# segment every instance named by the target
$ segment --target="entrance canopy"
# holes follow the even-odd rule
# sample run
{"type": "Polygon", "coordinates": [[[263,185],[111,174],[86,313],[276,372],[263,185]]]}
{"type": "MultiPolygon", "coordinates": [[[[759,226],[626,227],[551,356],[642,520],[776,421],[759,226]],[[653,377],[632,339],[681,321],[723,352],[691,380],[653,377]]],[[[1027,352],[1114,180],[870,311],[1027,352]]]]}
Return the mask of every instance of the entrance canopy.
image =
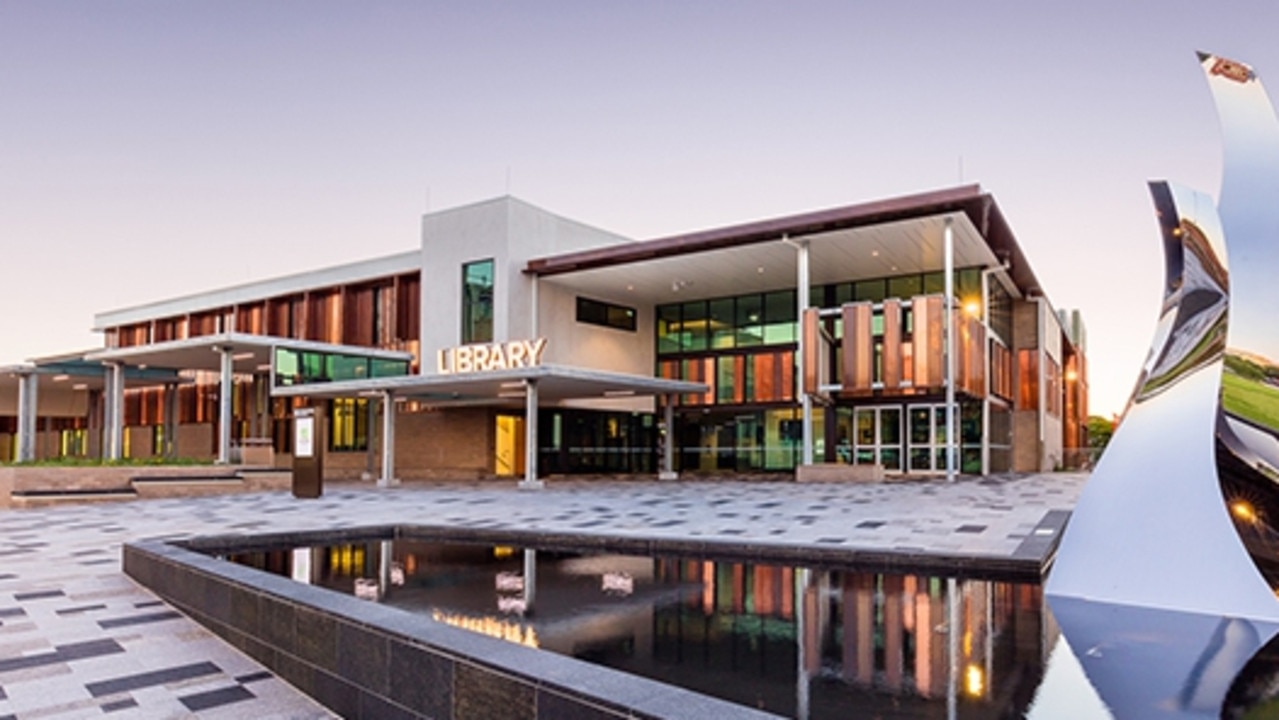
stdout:
{"type": "Polygon", "coordinates": [[[204,371],[220,373],[218,463],[230,463],[231,450],[233,378],[235,374],[265,375],[273,371],[272,359],[278,348],[322,356],[397,363],[406,371],[412,360],[410,353],[316,342],[273,336],[228,332],[127,347],[110,348],[87,354],[84,359],[101,363],[111,368],[106,374],[108,393],[107,441],[106,446],[109,458],[119,458],[121,450],[123,382],[111,379],[123,377],[127,369],[145,369],[167,368],[173,371],[204,371]]]}
{"type": "MultiPolygon", "coordinates": [[[[382,475],[379,486],[394,484],[394,413],[391,409],[396,398],[416,399],[435,406],[512,404],[521,399],[525,402],[525,477],[519,486],[523,488],[539,488],[543,486],[537,475],[539,400],[554,402],[573,399],[666,395],[668,399],[663,404],[668,433],[673,421],[673,396],[685,393],[704,393],[709,389],[704,384],[623,373],[557,365],[538,366],[481,372],[405,376],[278,387],[272,389],[273,396],[324,398],[379,396],[384,406],[382,436],[382,475]]],[[[668,437],[663,449],[662,477],[673,477],[673,441],[668,437]]]]}
{"type": "Polygon", "coordinates": [[[121,363],[138,368],[169,368],[177,370],[202,370],[220,373],[222,369],[222,355],[224,351],[230,351],[231,371],[238,374],[264,373],[270,371],[272,355],[275,348],[283,348],[306,352],[353,355],[389,360],[412,361],[411,353],[293,339],[282,337],[229,332],[135,346],[103,349],[87,354],[85,359],[106,363],[121,363]]]}
{"type": "Polygon", "coordinates": [[[524,388],[528,382],[536,383],[539,397],[548,402],[603,397],[647,396],[707,392],[705,384],[623,373],[557,365],[541,365],[532,367],[469,373],[418,375],[273,388],[274,396],[328,398],[364,396],[391,392],[397,397],[419,400],[428,404],[498,404],[525,397],[524,388]]]}

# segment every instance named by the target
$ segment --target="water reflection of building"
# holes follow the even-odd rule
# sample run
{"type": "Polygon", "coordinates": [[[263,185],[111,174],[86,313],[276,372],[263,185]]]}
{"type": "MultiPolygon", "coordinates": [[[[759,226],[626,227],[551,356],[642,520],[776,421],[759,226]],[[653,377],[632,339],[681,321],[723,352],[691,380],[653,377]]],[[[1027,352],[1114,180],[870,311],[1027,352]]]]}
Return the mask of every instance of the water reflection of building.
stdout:
{"type": "Polygon", "coordinates": [[[678,606],[658,610],[655,620],[655,660],[680,665],[697,664],[720,673],[745,673],[752,682],[738,681],[739,701],[780,712],[795,713],[795,687],[801,667],[810,680],[810,717],[844,717],[846,712],[864,713],[874,706],[944,706],[950,693],[995,717],[1025,709],[1039,676],[1046,645],[1041,613],[1042,599],[1040,587],[1013,583],[963,580],[954,584],[958,634],[952,659],[948,630],[948,581],[935,577],[842,572],[813,572],[807,585],[799,581],[792,567],[684,561],[658,561],[659,577],[668,582],[700,582],[702,591],[678,606]]]}
{"type": "Polygon", "coordinates": [[[529,556],[514,548],[398,541],[394,547],[378,542],[234,556],[250,564],[286,575],[297,570],[298,552],[306,553],[312,582],[350,593],[356,577],[379,577],[379,569],[393,561],[404,565],[406,584],[388,590],[384,603],[426,614],[447,624],[566,655],[786,715],[819,719],[903,714],[942,715],[952,700],[964,708],[964,717],[1001,717],[1020,714],[1030,701],[1055,633],[1041,616],[1042,596],[1038,585],[843,571],[819,571],[776,565],[665,558],[536,552],[534,573],[524,563],[529,556]],[[528,616],[501,614],[494,600],[505,591],[495,589],[499,574],[522,572],[523,590],[537,595],[528,616]],[[602,582],[610,574],[630,577],[632,594],[617,593],[602,582]],[[957,633],[949,634],[952,611],[957,633]]]}

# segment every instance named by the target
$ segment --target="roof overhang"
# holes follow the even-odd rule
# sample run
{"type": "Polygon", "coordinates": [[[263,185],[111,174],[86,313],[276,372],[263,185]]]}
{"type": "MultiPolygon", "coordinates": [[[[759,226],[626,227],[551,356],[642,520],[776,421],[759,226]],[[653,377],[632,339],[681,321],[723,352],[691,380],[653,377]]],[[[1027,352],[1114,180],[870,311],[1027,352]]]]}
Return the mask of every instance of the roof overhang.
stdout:
{"type": "Polygon", "coordinates": [[[272,389],[273,396],[323,398],[335,398],[369,396],[390,392],[396,396],[423,401],[429,405],[508,404],[523,401],[526,382],[536,383],[540,403],[597,398],[614,398],[707,392],[705,384],[608,371],[556,365],[541,365],[534,367],[471,373],[418,375],[281,387],[272,389]]]}
{"type": "Polygon", "coordinates": [[[220,371],[221,353],[224,349],[231,351],[233,372],[246,374],[266,372],[270,367],[274,348],[278,347],[302,351],[336,353],[383,359],[412,361],[411,353],[363,347],[307,341],[288,338],[231,332],[129,347],[104,349],[86,355],[86,359],[106,363],[122,363],[138,368],[166,368],[181,370],[220,371]]]}
{"type": "Polygon", "coordinates": [[[956,239],[956,267],[1008,267],[1001,275],[1014,294],[1038,294],[1038,282],[993,199],[976,184],[960,187],[653,240],[529,260],[525,272],[581,292],[624,301],[657,304],[795,287],[796,251],[781,240],[809,242],[811,283],[817,284],[942,270],[942,239],[946,220],[951,220],[956,239]]]}

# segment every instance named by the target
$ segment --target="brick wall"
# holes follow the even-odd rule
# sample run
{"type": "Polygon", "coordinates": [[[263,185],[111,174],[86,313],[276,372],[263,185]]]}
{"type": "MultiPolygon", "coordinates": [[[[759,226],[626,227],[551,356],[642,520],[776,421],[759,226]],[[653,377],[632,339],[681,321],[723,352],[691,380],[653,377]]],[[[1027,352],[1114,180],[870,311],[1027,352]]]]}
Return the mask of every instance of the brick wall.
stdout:
{"type": "Polygon", "coordinates": [[[494,472],[493,461],[495,426],[493,411],[487,408],[456,408],[443,411],[412,413],[399,413],[397,420],[396,443],[396,476],[405,479],[467,479],[491,476],[494,472]]]}

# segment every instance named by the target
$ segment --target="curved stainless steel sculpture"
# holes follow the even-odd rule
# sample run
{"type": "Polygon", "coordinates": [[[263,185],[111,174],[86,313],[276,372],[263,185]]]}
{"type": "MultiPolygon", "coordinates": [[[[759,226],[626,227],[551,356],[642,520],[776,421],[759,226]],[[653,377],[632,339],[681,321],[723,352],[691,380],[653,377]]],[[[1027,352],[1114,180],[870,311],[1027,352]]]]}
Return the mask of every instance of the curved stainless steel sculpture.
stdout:
{"type": "Polygon", "coordinates": [[[1121,424],[1077,504],[1046,586],[1047,597],[1078,664],[1113,717],[1241,717],[1259,707],[1279,707],[1279,498],[1279,270],[1279,121],[1255,73],[1247,65],[1200,53],[1221,122],[1225,153],[1222,191],[1216,207],[1208,196],[1161,182],[1150,184],[1164,243],[1166,279],[1163,306],[1152,347],[1121,424]]]}
{"type": "Polygon", "coordinates": [[[1232,257],[1232,299],[1217,432],[1216,457],[1220,482],[1232,519],[1255,565],[1274,591],[1279,589],[1279,287],[1275,275],[1279,267],[1279,121],[1259,79],[1249,66],[1212,55],[1199,54],[1218,111],[1224,142],[1223,176],[1219,210],[1232,257]]]}
{"type": "Polygon", "coordinates": [[[1046,588],[1047,596],[1267,621],[1279,620],[1279,347],[1279,127],[1271,104],[1255,73],[1245,65],[1212,55],[1200,54],[1222,125],[1225,153],[1220,212],[1208,196],[1160,182],[1150,184],[1164,242],[1166,278],[1163,306],[1152,348],[1123,420],[1076,506],[1046,588]]]}

